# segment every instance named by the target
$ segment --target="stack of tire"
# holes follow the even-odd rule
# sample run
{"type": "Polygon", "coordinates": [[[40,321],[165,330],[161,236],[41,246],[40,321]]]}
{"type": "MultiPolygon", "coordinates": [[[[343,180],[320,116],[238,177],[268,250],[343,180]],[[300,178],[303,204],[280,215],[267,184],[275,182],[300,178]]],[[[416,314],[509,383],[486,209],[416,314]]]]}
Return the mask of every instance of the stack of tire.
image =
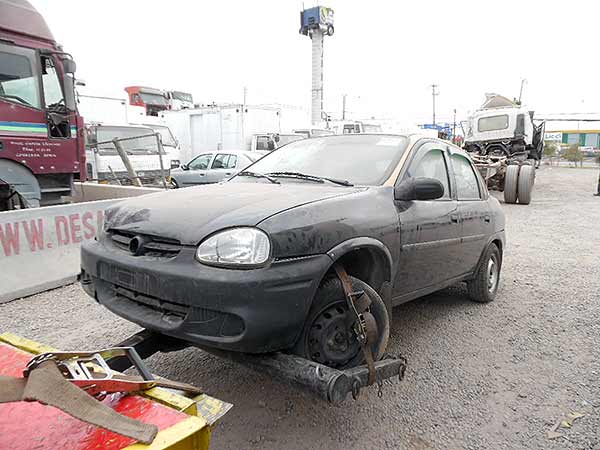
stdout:
{"type": "Polygon", "coordinates": [[[531,202],[531,198],[535,176],[535,167],[527,162],[522,164],[511,164],[507,166],[505,175],[504,192],[504,202],[512,204],[517,203],[527,205],[531,202]]]}

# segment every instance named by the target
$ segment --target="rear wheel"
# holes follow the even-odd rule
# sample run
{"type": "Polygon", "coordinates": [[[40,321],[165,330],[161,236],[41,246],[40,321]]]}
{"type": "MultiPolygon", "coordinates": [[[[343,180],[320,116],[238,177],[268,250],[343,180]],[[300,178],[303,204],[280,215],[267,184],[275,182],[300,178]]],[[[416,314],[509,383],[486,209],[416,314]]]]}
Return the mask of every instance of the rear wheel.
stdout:
{"type": "Polygon", "coordinates": [[[470,298],[474,301],[482,303],[487,303],[493,301],[496,295],[500,279],[501,261],[501,254],[498,248],[495,244],[491,244],[486,250],[481,264],[475,274],[474,278],[467,283],[468,291],[470,298]]]}
{"type": "MultiPolygon", "coordinates": [[[[365,359],[353,328],[355,318],[349,310],[341,284],[337,276],[325,279],[318,289],[314,299],[302,332],[293,352],[307,359],[335,368],[344,369],[362,364],[365,359]]],[[[364,282],[354,277],[350,277],[354,291],[363,291],[371,300],[369,311],[373,316],[377,325],[377,341],[371,344],[371,349],[375,360],[382,359],[389,337],[389,317],[384,302],[374,289],[364,282]]]]}
{"type": "Polygon", "coordinates": [[[520,204],[527,205],[531,202],[531,199],[534,182],[535,170],[533,166],[529,165],[522,165],[519,173],[518,186],[518,200],[520,204]]]}
{"type": "Polygon", "coordinates": [[[505,203],[514,204],[517,200],[517,193],[519,173],[519,165],[508,165],[506,169],[505,177],[504,190],[504,199],[505,203]]]}

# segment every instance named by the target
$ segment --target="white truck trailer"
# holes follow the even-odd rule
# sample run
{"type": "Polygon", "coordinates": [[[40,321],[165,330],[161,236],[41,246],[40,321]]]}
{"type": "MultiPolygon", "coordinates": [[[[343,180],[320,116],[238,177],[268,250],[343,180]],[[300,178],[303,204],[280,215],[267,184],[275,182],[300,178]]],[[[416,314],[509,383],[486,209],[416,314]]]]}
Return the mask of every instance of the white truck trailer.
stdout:
{"type": "Polygon", "coordinates": [[[276,106],[253,106],[238,104],[214,105],[176,111],[166,111],[160,114],[161,121],[169,127],[178,140],[181,151],[181,162],[187,162],[202,152],[221,150],[272,150],[278,146],[274,137],[282,132],[282,123],[290,123],[299,112],[276,106]]]}

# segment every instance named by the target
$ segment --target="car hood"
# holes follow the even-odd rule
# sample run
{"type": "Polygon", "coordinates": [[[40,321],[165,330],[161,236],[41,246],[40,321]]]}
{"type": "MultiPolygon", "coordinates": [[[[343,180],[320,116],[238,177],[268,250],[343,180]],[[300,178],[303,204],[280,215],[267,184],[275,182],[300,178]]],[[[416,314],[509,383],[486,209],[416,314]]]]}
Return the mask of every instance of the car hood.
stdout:
{"type": "Polygon", "coordinates": [[[186,245],[196,245],[206,236],[221,229],[238,226],[255,226],[265,219],[285,210],[334,197],[347,195],[366,189],[358,187],[344,187],[326,184],[314,184],[307,182],[289,182],[285,181],[281,184],[275,184],[259,182],[253,183],[225,183],[174,190],[132,198],[119,203],[106,211],[106,229],[115,229],[177,240],[186,245]]]}

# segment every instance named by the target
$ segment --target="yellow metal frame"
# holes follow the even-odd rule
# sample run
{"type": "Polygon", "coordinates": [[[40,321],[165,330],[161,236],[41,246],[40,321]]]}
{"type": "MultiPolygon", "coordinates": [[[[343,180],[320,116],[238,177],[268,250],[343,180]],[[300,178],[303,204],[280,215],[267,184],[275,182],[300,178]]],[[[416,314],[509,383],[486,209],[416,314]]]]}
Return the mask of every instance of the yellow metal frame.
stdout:
{"type": "MultiPolygon", "coordinates": [[[[148,445],[136,443],[122,450],[205,450],[209,449],[212,427],[216,421],[230,409],[232,405],[206,395],[202,394],[192,399],[176,394],[161,388],[153,388],[139,394],[166,406],[188,414],[190,417],[166,429],[159,431],[152,444],[148,445]]],[[[31,354],[36,354],[59,351],[51,347],[19,336],[12,333],[0,333],[0,341],[31,354]]]]}

